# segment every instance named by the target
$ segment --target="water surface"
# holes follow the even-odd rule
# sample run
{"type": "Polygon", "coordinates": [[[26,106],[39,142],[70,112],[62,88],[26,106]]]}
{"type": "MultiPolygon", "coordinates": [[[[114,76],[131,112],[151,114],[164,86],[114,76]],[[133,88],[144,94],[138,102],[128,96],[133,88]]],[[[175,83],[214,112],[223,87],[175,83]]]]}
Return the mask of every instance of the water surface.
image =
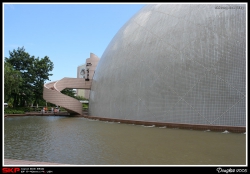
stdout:
{"type": "Polygon", "coordinates": [[[152,127],[147,127],[139,125],[124,124],[92,120],[81,117],[49,116],[18,116],[13,117],[8,117],[4,119],[4,157],[10,159],[14,159],[38,161],[62,163],[80,165],[246,165],[246,134],[234,133],[189,130],[152,127]]]}

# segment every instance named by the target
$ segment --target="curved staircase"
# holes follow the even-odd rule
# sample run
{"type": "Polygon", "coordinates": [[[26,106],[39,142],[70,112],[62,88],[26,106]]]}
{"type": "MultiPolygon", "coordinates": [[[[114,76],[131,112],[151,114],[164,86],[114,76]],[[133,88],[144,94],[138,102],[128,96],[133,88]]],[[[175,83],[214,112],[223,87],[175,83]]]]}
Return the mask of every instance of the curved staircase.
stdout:
{"type": "Polygon", "coordinates": [[[63,79],[56,81],[44,84],[43,91],[43,97],[46,101],[60,106],[64,108],[71,114],[77,114],[82,115],[82,106],[81,102],[73,98],[61,93],[62,90],[67,88],[76,89],[90,89],[91,87],[92,79],[88,80],[90,81],[85,81],[85,79],[81,78],[63,78],[63,79]]]}
{"type": "Polygon", "coordinates": [[[61,93],[62,90],[67,88],[76,89],[91,89],[92,80],[94,75],[95,70],[100,59],[94,54],[90,52],[90,58],[86,58],[86,65],[85,69],[87,73],[86,72],[86,77],[82,78],[66,78],[66,77],[60,80],[44,84],[43,91],[43,97],[46,101],[60,106],[64,108],[71,114],[76,114],[83,115],[82,107],[82,103],[79,101],[73,98],[61,93]]]}

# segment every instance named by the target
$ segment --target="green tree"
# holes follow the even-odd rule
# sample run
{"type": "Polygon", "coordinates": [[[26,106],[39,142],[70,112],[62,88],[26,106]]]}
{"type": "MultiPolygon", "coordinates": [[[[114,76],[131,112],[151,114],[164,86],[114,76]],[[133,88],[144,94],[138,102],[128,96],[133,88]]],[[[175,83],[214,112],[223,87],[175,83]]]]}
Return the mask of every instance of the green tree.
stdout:
{"type": "Polygon", "coordinates": [[[49,78],[49,76],[52,76],[52,74],[48,73],[53,70],[53,64],[50,60],[48,56],[44,56],[46,57],[39,59],[40,58],[36,58],[34,62],[34,66],[32,70],[32,74],[35,74],[33,81],[33,85],[32,83],[33,89],[32,87],[34,96],[33,98],[34,100],[34,103],[39,103],[44,100],[43,97],[43,86],[45,81],[50,79],[49,78]]]}
{"type": "Polygon", "coordinates": [[[60,92],[66,95],[74,98],[75,98],[76,91],[73,89],[67,89],[67,88],[63,90],[60,92]]]}
{"type": "Polygon", "coordinates": [[[9,51],[9,58],[5,57],[5,62],[10,63],[14,70],[15,70],[20,72],[23,82],[19,87],[19,88],[18,92],[13,92],[13,99],[14,97],[13,105],[14,107],[18,106],[19,103],[21,107],[26,105],[24,104],[29,104],[35,101],[36,102],[43,101],[42,92],[43,94],[43,85],[45,81],[45,80],[49,80],[49,76],[53,75],[48,73],[53,70],[54,64],[53,66],[53,62],[50,61],[49,57],[45,56],[44,58],[35,58],[34,56],[30,56],[29,53],[25,52],[25,51],[24,47],[20,48],[19,49],[19,46],[17,50],[9,51]]]}
{"type": "Polygon", "coordinates": [[[30,97],[31,91],[30,91],[31,89],[29,85],[30,84],[29,81],[27,81],[29,75],[27,74],[28,72],[28,68],[30,65],[32,61],[29,54],[25,52],[24,48],[18,48],[17,50],[13,50],[13,52],[10,52],[9,50],[10,58],[6,58],[5,56],[5,62],[6,62],[12,65],[13,69],[20,72],[22,77],[23,81],[22,85],[19,86],[19,88],[18,92],[14,92],[13,90],[12,95],[14,99],[13,104],[14,108],[15,107],[22,102],[21,106],[24,103],[25,99],[25,97],[30,97]]]}
{"type": "Polygon", "coordinates": [[[19,93],[19,89],[22,84],[23,80],[22,81],[21,73],[18,71],[14,70],[10,63],[4,62],[4,95],[4,102],[8,102],[12,97],[12,94],[15,93],[19,93]]]}
{"type": "Polygon", "coordinates": [[[85,98],[86,97],[78,96],[73,97],[78,100],[89,100],[85,98]]]}

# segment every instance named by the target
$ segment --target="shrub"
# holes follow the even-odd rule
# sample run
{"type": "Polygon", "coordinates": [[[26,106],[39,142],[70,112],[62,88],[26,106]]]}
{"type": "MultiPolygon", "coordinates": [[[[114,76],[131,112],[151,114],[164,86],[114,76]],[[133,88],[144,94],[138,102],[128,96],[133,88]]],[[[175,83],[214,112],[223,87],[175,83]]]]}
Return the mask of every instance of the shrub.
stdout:
{"type": "Polygon", "coordinates": [[[18,108],[5,108],[4,110],[4,114],[24,114],[25,112],[25,111],[21,109],[21,110],[18,108]]]}

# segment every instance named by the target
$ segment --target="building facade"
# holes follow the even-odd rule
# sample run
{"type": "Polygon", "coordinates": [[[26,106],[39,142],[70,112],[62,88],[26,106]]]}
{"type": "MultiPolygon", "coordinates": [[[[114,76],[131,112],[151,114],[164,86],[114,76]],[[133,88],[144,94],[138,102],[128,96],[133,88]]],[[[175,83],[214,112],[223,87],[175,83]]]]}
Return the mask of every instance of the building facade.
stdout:
{"type": "MultiPolygon", "coordinates": [[[[76,89],[76,95],[80,97],[85,97],[83,98],[89,99],[89,94],[90,90],[88,89],[76,89]]],[[[81,78],[85,79],[86,74],[83,74],[84,71],[86,71],[86,64],[84,64],[77,67],[77,78],[81,78]]]]}
{"type": "MultiPolygon", "coordinates": [[[[95,69],[97,65],[99,60],[100,60],[95,54],[91,53],[90,52],[90,57],[86,59],[86,63],[81,65],[77,67],[77,78],[89,79],[93,79],[92,78],[94,74],[94,70],[95,69]],[[94,67],[94,69],[92,68],[94,67]]],[[[76,95],[79,96],[83,97],[87,99],[89,99],[90,91],[89,89],[77,89],[76,91],[76,95]]]]}

